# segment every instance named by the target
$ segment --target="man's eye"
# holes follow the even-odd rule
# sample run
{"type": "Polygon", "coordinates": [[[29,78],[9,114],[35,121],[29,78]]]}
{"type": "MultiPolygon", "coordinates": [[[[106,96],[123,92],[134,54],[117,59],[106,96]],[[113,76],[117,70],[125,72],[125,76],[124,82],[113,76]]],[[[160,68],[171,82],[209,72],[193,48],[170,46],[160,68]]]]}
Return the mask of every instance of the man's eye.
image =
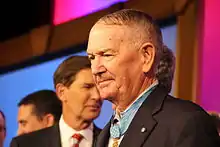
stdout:
{"type": "Polygon", "coordinates": [[[7,129],[3,126],[0,126],[0,132],[2,132],[6,130],[7,129]]]}
{"type": "Polygon", "coordinates": [[[20,125],[25,126],[26,126],[27,122],[25,121],[19,121],[20,125]]]}
{"type": "Polygon", "coordinates": [[[88,56],[89,60],[94,60],[95,58],[95,56],[94,55],[90,55],[88,56]]]}
{"type": "Polygon", "coordinates": [[[104,57],[108,57],[113,56],[112,54],[103,54],[104,57]]]}
{"type": "Polygon", "coordinates": [[[95,85],[91,84],[85,84],[84,83],[83,88],[89,89],[93,87],[95,85]]]}

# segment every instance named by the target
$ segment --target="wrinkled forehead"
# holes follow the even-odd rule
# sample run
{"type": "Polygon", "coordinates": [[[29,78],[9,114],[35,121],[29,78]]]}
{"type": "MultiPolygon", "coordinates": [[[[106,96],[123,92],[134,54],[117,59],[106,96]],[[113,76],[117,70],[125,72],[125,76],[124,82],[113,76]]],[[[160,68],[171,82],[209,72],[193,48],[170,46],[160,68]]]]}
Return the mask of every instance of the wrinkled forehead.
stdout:
{"type": "Polygon", "coordinates": [[[84,68],[86,69],[82,69],[76,74],[75,78],[74,83],[94,83],[93,79],[92,74],[91,68],[84,68]]]}
{"type": "MultiPolygon", "coordinates": [[[[109,25],[101,24],[97,24],[93,26],[90,32],[89,36],[89,40],[94,39],[94,38],[102,36],[103,38],[101,39],[104,39],[113,40],[114,38],[121,39],[126,35],[126,36],[129,35],[130,31],[129,32],[130,28],[128,26],[120,25],[109,25]]],[[[100,39],[99,41],[101,41],[100,39]]]]}
{"type": "Polygon", "coordinates": [[[90,32],[89,36],[87,52],[90,53],[92,53],[98,50],[99,49],[112,49],[118,46],[122,43],[125,43],[127,40],[131,35],[131,28],[127,26],[121,25],[109,25],[101,24],[98,24],[94,25],[90,32]]]}
{"type": "Polygon", "coordinates": [[[34,110],[35,112],[35,106],[32,104],[27,104],[25,105],[21,105],[18,110],[18,118],[26,118],[32,115],[35,115],[34,110]]]}

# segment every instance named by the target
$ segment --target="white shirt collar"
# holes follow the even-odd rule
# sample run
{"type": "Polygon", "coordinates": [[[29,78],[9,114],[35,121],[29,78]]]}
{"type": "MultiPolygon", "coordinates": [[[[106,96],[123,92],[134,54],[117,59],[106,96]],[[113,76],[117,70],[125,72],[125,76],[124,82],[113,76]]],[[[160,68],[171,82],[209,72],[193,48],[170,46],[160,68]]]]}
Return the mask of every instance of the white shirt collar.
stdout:
{"type": "Polygon", "coordinates": [[[64,142],[68,142],[66,141],[70,142],[72,138],[72,136],[76,133],[80,133],[84,138],[82,139],[88,140],[86,141],[92,142],[93,138],[93,129],[94,127],[92,122],[91,125],[87,128],[83,130],[77,131],[72,128],[64,121],[63,116],[64,115],[62,115],[59,122],[60,133],[61,137],[61,141],[62,143],[64,142]]]}

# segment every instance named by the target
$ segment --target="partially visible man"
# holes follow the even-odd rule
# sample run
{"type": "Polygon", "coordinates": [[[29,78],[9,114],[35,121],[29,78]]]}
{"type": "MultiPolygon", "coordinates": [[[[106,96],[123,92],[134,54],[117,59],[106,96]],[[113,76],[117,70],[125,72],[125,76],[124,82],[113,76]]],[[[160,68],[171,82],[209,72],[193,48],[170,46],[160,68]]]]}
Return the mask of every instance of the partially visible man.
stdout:
{"type": "Polygon", "coordinates": [[[168,94],[169,90],[163,85],[161,85],[156,73],[163,51],[163,41],[161,31],[152,18],[145,13],[137,10],[124,9],[105,16],[99,19],[92,28],[90,32],[89,37],[87,52],[91,61],[92,73],[102,99],[108,100],[115,104],[116,110],[114,115],[109,123],[105,127],[100,134],[97,143],[97,147],[118,147],[116,146],[125,147],[220,147],[217,131],[208,114],[200,107],[192,102],[174,98],[168,94]]]}
{"type": "Polygon", "coordinates": [[[52,127],[35,132],[15,138],[13,140],[11,143],[11,147],[75,147],[94,147],[95,142],[97,137],[101,130],[92,122],[99,116],[101,110],[102,102],[98,91],[93,80],[90,66],[91,66],[90,62],[87,57],[79,56],[71,56],[60,64],[54,74],[54,85],[57,94],[59,98],[62,102],[62,114],[58,124],[52,127]]]}
{"type": "Polygon", "coordinates": [[[62,107],[61,102],[58,98],[55,92],[51,90],[40,90],[26,96],[18,103],[18,107],[19,107],[17,119],[18,123],[18,129],[17,134],[20,135],[31,132],[46,128],[46,127],[50,127],[59,121],[62,111],[62,107]]]}
{"type": "Polygon", "coordinates": [[[0,147],[3,147],[4,146],[4,142],[6,135],[6,126],[5,117],[4,113],[0,110],[0,147]]]}

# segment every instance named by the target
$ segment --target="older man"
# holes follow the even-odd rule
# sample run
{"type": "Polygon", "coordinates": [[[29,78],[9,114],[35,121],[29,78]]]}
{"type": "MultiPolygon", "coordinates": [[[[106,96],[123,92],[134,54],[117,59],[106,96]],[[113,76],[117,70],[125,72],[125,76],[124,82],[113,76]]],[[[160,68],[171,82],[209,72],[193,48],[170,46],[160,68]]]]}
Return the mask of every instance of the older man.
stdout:
{"type": "Polygon", "coordinates": [[[118,146],[123,147],[212,147],[216,147],[220,146],[217,131],[208,114],[199,106],[190,102],[174,98],[168,94],[169,90],[163,86],[157,78],[156,73],[159,62],[163,52],[163,41],[160,29],[149,15],[137,10],[124,9],[105,16],[98,20],[92,28],[90,32],[87,52],[92,64],[91,66],[95,82],[100,92],[102,98],[110,101],[116,105],[116,111],[112,119],[103,130],[98,139],[97,147],[106,147],[104,146],[114,147],[118,146]]]}

